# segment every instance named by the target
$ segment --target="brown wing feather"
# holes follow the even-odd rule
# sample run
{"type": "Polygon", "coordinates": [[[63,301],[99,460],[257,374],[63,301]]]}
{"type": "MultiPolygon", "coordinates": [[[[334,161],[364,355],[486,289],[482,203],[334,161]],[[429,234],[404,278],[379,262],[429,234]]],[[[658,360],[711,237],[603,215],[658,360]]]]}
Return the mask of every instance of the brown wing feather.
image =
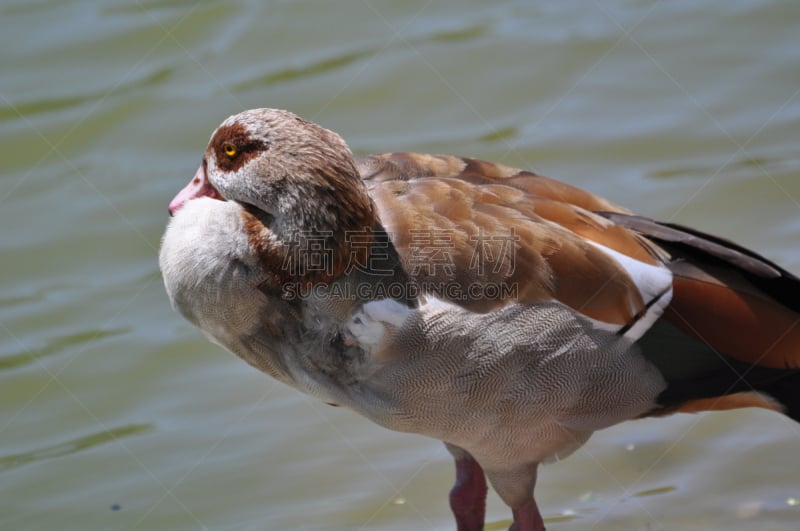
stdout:
{"type": "Polygon", "coordinates": [[[686,264],[677,263],[676,268],[673,300],[664,317],[687,333],[707,343],[717,350],[741,361],[774,368],[800,368],[800,315],[757,290],[742,277],[710,266],[689,268],[686,264]]]}
{"type": "Polygon", "coordinates": [[[783,406],[770,397],[758,392],[752,391],[750,392],[741,392],[728,395],[706,398],[689,400],[679,405],[656,410],[647,414],[646,416],[664,416],[679,412],[686,413],[696,413],[704,411],[722,411],[743,408],[754,407],[767,409],[778,412],[783,412],[783,406]]]}
{"type": "Polygon", "coordinates": [[[537,196],[548,198],[582,207],[587,210],[626,213],[631,212],[589,192],[573,186],[532,172],[511,167],[501,164],[463,157],[400,152],[402,153],[386,153],[361,157],[356,161],[362,176],[368,182],[395,180],[405,181],[427,177],[453,177],[476,184],[502,183],[537,196]]]}
{"type": "Polygon", "coordinates": [[[504,304],[508,297],[530,303],[556,299],[598,320],[619,325],[628,323],[645,307],[640,292],[625,270],[586,240],[591,240],[651,264],[657,263],[657,249],[632,232],[592,213],[589,208],[626,212],[609,202],[580,189],[531,173],[496,164],[457,157],[396,153],[359,158],[357,164],[376,204],[383,224],[391,235],[406,268],[417,281],[438,295],[475,311],[486,311],[504,304]],[[479,297],[473,287],[498,289],[479,297]]]}

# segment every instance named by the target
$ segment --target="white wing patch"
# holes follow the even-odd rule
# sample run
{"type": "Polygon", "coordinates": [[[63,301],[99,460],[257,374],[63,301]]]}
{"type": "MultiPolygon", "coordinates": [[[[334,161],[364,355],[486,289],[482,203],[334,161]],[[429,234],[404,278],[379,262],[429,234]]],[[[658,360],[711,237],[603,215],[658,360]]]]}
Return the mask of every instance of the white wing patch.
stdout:
{"type": "MultiPolygon", "coordinates": [[[[628,274],[638,289],[645,304],[644,311],[636,316],[636,321],[630,324],[624,335],[633,340],[638,340],[655,322],[663,313],[672,298],[672,273],[666,267],[650,265],[635,259],[595,242],[588,241],[618,263],[628,274]]],[[[608,323],[602,323],[597,320],[598,328],[609,329],[608,323]]]]}
{"type": "Polygon", "coordinates": [[[442,314],[453,312],[466,311],[461,307],[448,301],[439,298],[432,294],[425,293],[423,300],[423,303],[420,309],[422,311],[427,315],[442,314]]]}

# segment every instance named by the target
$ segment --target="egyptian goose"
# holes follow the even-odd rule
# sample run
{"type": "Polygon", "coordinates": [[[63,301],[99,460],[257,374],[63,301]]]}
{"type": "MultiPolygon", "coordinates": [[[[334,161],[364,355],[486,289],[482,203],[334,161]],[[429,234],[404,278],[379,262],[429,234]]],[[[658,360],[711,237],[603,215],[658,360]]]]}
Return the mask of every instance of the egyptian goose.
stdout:
{"type": "Polygon", "coordinates": [[[449,497],[459,531],[483,529],[487,480],[513,512],[513,530],[526,531],[545,529],[533,496],[538,464],[573,453],[597,429],[644,416],[756,406],[779,410],[800,422],[800,279],[758,255],[731,242],[689,228],[640,217],[590,193],[534,173],[472,159],[396,152],[355,158],[339,135],[284,110],[254,109],[229,117],[214,131],[194,179],[169,203],[172,216],[161,245],[160,266],[172,305],[210,338],[274,378],[333,405],[345,406],[390,429],[423,434],[443,440],[455,458],[457,478],[449,497]]]}

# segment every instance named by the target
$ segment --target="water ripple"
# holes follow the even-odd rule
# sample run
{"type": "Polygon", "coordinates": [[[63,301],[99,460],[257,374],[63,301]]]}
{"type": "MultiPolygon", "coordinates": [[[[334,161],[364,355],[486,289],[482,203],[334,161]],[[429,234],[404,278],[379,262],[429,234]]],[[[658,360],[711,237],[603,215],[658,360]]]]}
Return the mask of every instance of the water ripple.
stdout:
{"type": "Polygon", "coordinates": [[[669,485],[667,486],[661,487],[643,490],[637,492],[632,495],[635,497],[646,497],[668,493],[677,490],[676,486],[669,485]]]}
{"type": "Polygon", "coordinates": [[[154,427],[150,424],[132,424],[100,431],[96,433],[57,444],[43,447],[26,452],[0,456],[0,473],[34,462],[72,454],[133,435],[149,431],[154,427]]]}
{"type": "Polygon", "coordinates": [[[374,52],[365,50],[348,53],[312,62],[304,66],[284,68],[240,83],[233,88],[236,90],[245,90],[253,88],[315,75],[345,67],[358,61],[372,54],[374,52]]]}
{"type": "MultiPolygon", "coordinates": [[[[106,96],[107,90],[82,94],[45,99],[41,99],[25,102],[0,105],[0,123],[10,120],[16,119],[21,116],[28,117],[39,114],[63,110],[94,102],[106,96]]],[[[168,79],[173,72],[173,68],[165,67],[157,69],[141,78],[122,85],[114,90],[114,95],[120,95],[145,88],[159,85],[168,79]]]]}
{"type": "Polygon", "coordinates": [[[118,329],[100,330],[88,330],[66,335],[60,336],[52,340],[45,346],[41,348],[29,350],[8,356],[0,357],[0,371],[5,371],[14,369],[25,366],[49,356],[56,354],[72,346],[96,341],[108,337],[117,336],[129,332],[130,328],[116,328],[118,329]]]}

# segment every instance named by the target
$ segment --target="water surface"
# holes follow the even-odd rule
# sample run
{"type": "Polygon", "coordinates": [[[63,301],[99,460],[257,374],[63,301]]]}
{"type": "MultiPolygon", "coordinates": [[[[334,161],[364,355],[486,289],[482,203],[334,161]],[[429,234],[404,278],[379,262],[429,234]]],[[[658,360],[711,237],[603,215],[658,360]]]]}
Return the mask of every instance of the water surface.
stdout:
{"type": "MultiPolygon", "coordinates": [[[[409,150],[469,155],[536,170],[591,190],[646,215],[696,226],[749,246],[800,273],[800,4],[792,0],[711,3],[626,0],[595,2],[454,1],[238,2],[149,1],[71,2],[17,0],[0,5],[0,227],[0,529],[67,529],[377,529],[453,529],[446,498],[452,479],[451,459],[438,442],[383,430],[348,412],[327,407],[273,382],[209,343],[168,307],[155,257],[170,197],[192,176],[213,127],[229,115],[257,105],[288,108],[341,133],[356,153],[409,150]]],[[[798,529],[800,427],[771,412],[740,411],[628,423],[599,433],[577,455],[541,470],[537,495],[550,529],[798,529]]],[[[505,528],[510,514],[493,494],[488,508],[489,529],[505,528]]]]}

